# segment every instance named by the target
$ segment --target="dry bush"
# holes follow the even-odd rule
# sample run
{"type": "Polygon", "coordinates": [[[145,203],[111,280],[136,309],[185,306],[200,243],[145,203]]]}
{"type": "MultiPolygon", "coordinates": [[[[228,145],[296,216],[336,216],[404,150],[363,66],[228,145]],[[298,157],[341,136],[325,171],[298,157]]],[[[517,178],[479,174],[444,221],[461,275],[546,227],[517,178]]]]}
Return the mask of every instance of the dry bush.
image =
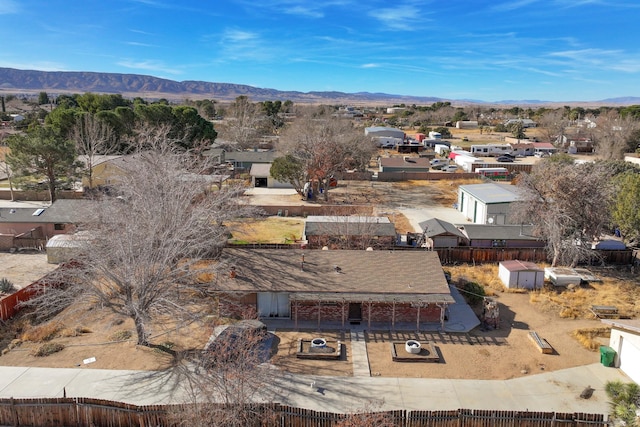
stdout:
{"type": "Polygon", "coordinates": [[[597,351],[601,345],[601,344],[598,338],[609,338],[611,329],[608,327],[599,327],[595,328],[589,328],[579,329],[572,332],[572,336],[584,347],[592,351],[597,351]]]}
{"type": "Polygon", "coordinates": [[[34,326],[27,326],[22,334],[21,338],[23,341],[40,342],[44,342],[49,341],[57,336],[64,327],[60,322],[53,321],[34,326]]]}
{"type": "Polygon", "coordinates": [[[52,342],[50,343],[45,343],[33,352],[33,356],[38,357],[45,357],[55,353],[63,350],[65,348],[64,344],[52,342]]]}
{"type": "Polygon", "coordinates": [[[92,333],[92,331],[88,328],[80,326],[78,326],[74,328],[63,328],[58,332],[57,336],[64,337],[75,337],[80,336],[84,334],[92,333]]]}
{"type": "Polygon", "coordinates": [[[118,330],[120,331],[116,331],[110,335],[109,339],[112,341],[124,341],[130,339],[132,336],[132,332],[129,330],[118,330]]]}

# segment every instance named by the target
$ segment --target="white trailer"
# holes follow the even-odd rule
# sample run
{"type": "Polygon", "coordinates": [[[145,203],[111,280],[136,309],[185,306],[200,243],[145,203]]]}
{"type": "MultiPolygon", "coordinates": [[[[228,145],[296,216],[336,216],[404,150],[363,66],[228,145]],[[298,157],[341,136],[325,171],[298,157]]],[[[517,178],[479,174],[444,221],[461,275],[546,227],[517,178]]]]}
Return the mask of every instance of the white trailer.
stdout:
{"type": "Polygon", "coordinates": [[[472,145],[470,151],[472,154],[487,157],[496,157],[507,154],[509,155],[513,154],[513,147],[509,144],[485,144],[483,145],[472,145]]]}

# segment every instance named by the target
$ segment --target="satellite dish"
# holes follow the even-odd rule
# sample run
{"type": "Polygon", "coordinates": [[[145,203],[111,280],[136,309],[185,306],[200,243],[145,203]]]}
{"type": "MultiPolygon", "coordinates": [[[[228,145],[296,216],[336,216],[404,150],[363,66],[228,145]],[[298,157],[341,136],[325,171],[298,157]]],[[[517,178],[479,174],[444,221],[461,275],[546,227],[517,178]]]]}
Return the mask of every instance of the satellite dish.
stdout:
{"type": "Polygon", "coordinates": [[[488,217],[488,222],[489,224],[493,224],[494,220],[494,218],[490,217],[489,219],[488,217]]]}

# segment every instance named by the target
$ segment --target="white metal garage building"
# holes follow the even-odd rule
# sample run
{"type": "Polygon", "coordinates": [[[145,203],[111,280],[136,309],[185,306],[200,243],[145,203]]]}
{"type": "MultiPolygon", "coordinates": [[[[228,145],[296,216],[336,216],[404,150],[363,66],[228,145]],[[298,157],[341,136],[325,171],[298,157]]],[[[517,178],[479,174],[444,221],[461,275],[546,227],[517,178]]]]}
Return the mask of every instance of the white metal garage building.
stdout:
{"type": "Polygon", "coordinates": [[[632,320],[618,319],[603,319],[601,323],[611,325],[611,332],[609,346],[616,351],[615,366],[619,368],[633,381],[640,384],[640,320],[636,319],[632,320]]]}

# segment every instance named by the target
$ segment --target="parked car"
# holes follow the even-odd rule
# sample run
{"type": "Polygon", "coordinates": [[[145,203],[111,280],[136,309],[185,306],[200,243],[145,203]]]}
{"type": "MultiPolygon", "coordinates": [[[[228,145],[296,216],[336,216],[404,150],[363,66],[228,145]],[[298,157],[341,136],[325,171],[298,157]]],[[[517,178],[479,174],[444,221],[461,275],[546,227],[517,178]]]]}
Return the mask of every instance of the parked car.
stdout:
{"type": "Polygon", "coordinates": [[[514,162],[514,158],[510,156],[503,156],[505,155],[498,157],[496,160],[499,162],[514,162]]]}
{"type": "Polygon", "coordinates": [[[442,167],[441,171],[446,172],[456,172],[459,168],[459,166],[457,165],[447,165],[442,167]]]}
{"type": "Polygon", "coordinates": [[[430,161],[430,163],[432,166],[439,165],[444,165],[448,164],[448,161],[444,159],[440,159],[436,158],[430,161]]]}

